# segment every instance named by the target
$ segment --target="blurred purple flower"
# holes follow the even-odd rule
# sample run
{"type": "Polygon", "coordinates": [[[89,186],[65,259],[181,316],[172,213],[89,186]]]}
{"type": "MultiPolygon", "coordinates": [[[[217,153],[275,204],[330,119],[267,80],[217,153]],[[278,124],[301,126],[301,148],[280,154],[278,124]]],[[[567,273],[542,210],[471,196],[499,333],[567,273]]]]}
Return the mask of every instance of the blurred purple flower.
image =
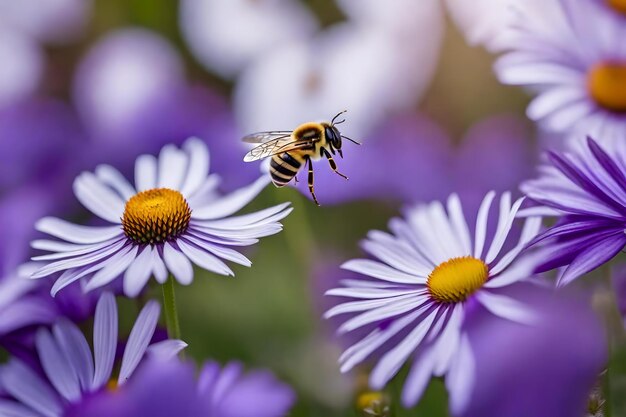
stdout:
{"type": "Polygon", "coordinates": [[[192,136],[198,137],[210,145],[213,152],[212,159],[213,166],[223,174],[223,186],[227,191],[242,186],[258,177],[258,168],[241,163],[245,150],[228,104],[224,98],[201,86],[190,86],[185,79],[182,61],[177,52],[166,40],[155,33],[144,29],[122,29],[107,35],[94,45],[80,64],[75,81],[73,94],[76,105],[88,132],[88,144],[82,148],[79,158],[82,169],[91,169],[98,163],[114,164],[125,176],[131,174],[135,159],[141,154],[158,152],[161,147],[169,143],[180,145],[183,141],[192,136]]]}
{"type": "Polygon", "coordinates": [[[209,412],[205,417],[280,417],[286,415],[295,401],[295,394],[290,387],[278,381],[271,372],[262,370],[254,370],[244,374],[242,364],[237,362],[230,362],[222,368],[215,362],[209,362],[204,365],[199,377],[198,390],[201,397],[207,403],[209,412]]]}
{"type": "Polygon", "coordinates": [[[70,182],[77,170],[76,152],[84,142],[85,137],[78,120],[70,107],[58,100],[46,98],[28,100],[4,109],[0,110],[0,188],[4,191],[20,186],[33,185],[44,191],[49,192],[51,197],[60,203],[71,194],[70,182]]]}
{"type": "Polygon", "coordinates": [[[469,407],[460,417],[561,417],[582,416],[590,393],[607,361],[606,337],[601,324],[586,302],[562,291],[557,293],[538,286],[520,285],[511,288],[509,295],[520,300],[538,311],[542,318],[535,326],[523,326],[497,318],[479,307],[468,325],[471,329],[470,339],[476,358],[476,380],[469,407]]]}
{"type": "Polygon", "coordinates": [[[535,90],[537,95],[527,109],[527,114],[531,119],[540,121],[548,130],[593,136],[605,143],[621,142],[626,135],[626,50],[623,46],[623,40],[626,36],[625,14],[608,6],[608,2],[593,0],[531,0],[515,3],[515,17],[510,24],[512,33],[507,41],[506,48],[509,52],[497,61],[495,68],[501,81],[506,84],[526,86],[535,90]]]}
{"type": "Polygon", "coordinates": [[[92,140],[132,144],[139,139],[134,136],[140,121],[147,128],[161,117],[167,114],[163,112],[184,86],[184,72],[182,62],[177,52],[169,42],[155,33],[144,29],[133,28],[114,31],[106,35],[91,47],[78,68],[74,82],[74,99],[76,106],[90,133],[92,140]]]}
{"type": "Polygon", "coordinates": [[[570,153],[549,153],[550,164],[543,166],[539,178],[525,182],[520,189],[530,198],[542,206],[528,209],[526,213],[534,214],[540,212],[561,217],[558,223],[538,236],[531,244],[541,243],[547,248],[542,264],[538,267],[538,271],[545,271],[567,265],[565,269],[560,273],[557,284],[564,285],[607,262],[622,250],[626,244],[626,171],[624,147],[616,147],[608,152],[590,138],[577,142],[575,150],[570,153]]]}
{"type": "MultiPolygon", "coordinates": [[[[453,191],[458,193],[464,201],[465,210],[469,212],[475,211],[486,192],[493,190],[500,192],[516,188],[520,182],[530,176],[535,159],[535,153],[524,122],[512,116],[495,116],[477,123],[469,130],[459,145],[455,145],[442,128],[423,116],[405,115],[390,120],[363,140],[361,147],[346,143],[344,150],[345,159],[336,159],[339,171],[351,178],[347,182],[331,171],[326,161],[320,160],[314,165],[316,192],[321,204],[332,204],[359,199],[382,198],[411,202],[426,201],[444,198],[453,191]]],[[[307,196],[306,180],[296,186],[307,196]]],[[[350,123],[349,114],[346,124],[350,123]]]]}
{"type": "Polygon", "coordinates": [[[92,7],[92,0],[22,0],[18,1],[6,0],[0,0],[0,20],[2,25],[7,25],[15,30],[41,42],[55,44],[66,43],[72,41],[83,32],[90,16],[92,7]]]}
{"type": "Polygon", "coordinates": [[[292,389],[279,381],[268,371],[254,370],[244,374],[242,364],[233,361],[222,368],[215,362],[209,362],[205,364],[196,383],[193,370],[189,364],[176,361],[162,362],[151,360],[145,362],[139,369],[123,390],[96,397],[86,401],[86,405],[69,412],[66,417],[81,417],[87,415],[91,417],[134,417],[139,416],[162,417],[180,416],[189,417],[281,417],[286,415],[295,401],[295,395],[292,389]]]}
{"type": "Polygon", "coordinates": [[[285,43],[308,38],[317,28],[317,22],[312,14],[304,5],[288,0],[253,1],[245,0],[231,0],[226,2],[218,0],[182,0],[180,4],[180,29],[190,49],[195,56],[207,69],[227,78],[231,78],[254,60],[285,43]]]}
{"type": "Polygon", "coordinates": [[[28,37],[20,33],[1,26],[0,21],[0,62],[4,63],[0,67],[0,109],[16,103],[32,95],[38,87],[44,70],[44,62],[43,52],[37,43],[28,37]]]}
{"type": "Polygon", "coordinates": [[[40,376],[38,372],[14,357],[0,371],[0,388],[13,399],[1,400],[1,407],[6,412],[16,416],[31,417],[36,416],[51,417],[64,416],[67,409],[78,408],[84,399],[106,392],[106,388],[113,384],[121,387],[130,379],[142,359],[148,354],[164,360],[172,358],[187,345],[180,340],[168,340],[151,344],[152,339],[160,313],[160,305],[154,301],[149,301],[139,314],[128,339],[122,359],[119,374],[116,380],[112,379],[118,341],[118,311],[114,296],[110,293],[104,293],[99,300],[95,315],[93,337],[93,351],[80,329],[74,324],[63,318],[56,322],[51,331],[41,327],[36,334],[36,349],[45,377],[40,376]]]}

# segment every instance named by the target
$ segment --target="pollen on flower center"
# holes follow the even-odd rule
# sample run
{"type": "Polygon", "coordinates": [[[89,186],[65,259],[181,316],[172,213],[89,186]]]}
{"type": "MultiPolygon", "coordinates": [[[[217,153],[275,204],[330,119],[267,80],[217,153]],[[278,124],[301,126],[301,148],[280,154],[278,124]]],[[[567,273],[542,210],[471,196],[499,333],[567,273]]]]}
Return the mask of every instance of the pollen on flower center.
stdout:
{"type": "Polygon", "coordinates": [[[157,188],[140,192],[129,199],[126,204],[122,220],[123,231],[128,238],[139,244],[153,244],[174,239],[186,231],[189,225],[191,214],[191,210],[186,200],[180,192],[165,188],[157,188]]]}
{"type": "Polygon", "coordinates": [[[438,265],[430,274],[427,281],[427,287],[432,297],[436,300],[443,303],[455,303],[464,301],[487,281],[488,275],[488,267],[483,261],[469,256],[450,259],[438,265]]]}
{"type": "MultiPolygon", "coordinates": [[[[592,67],[588,74],[588,84],[589,92],[593,99],[601,106],[609,110],[616,112],[626,112],[626,62],[621,63],[609,62],[603,62],[592,67]]],[[[626,0],[621,2],[626,8],[626,0]]]]}
{"type": "Polygon", "coordinates": [[[621,13],[626,14],[626,0],[608,0],[608,4],[617,11],[621,13]]]}

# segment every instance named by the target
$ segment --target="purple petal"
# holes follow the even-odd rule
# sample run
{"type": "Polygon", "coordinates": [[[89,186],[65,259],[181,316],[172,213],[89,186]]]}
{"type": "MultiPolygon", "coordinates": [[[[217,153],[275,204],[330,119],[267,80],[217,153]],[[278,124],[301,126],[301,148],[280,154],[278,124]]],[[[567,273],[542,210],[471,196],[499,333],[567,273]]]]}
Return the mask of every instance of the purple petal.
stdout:
{"type": "Polygon", "coordinates": [[[69,401],[75,401],[80,398],[81,394],[79,378],[72,365],[68,362],[67,357],[60,349],[53,337],[47,329],[40,329],[37,333],[36,340],[37,351],[42,365],[48,378],[52,384],[63,397],[69,401]]]}
{"type": "Polygon", "coordinates": [[[146,304],[140,313],[132,329],[123,355],[121,368],[118,380],[119,385],[123,384],[128,380],[143,357],[146,350],[154,333],[160,313],[160,306],[157,302],[152,300],[146,304]]]}
{"type": "Polygon", "coordinates": [[[108,381],[111,376],[116,352],[118,332],[118,312],[115,298],[110,292],[104,292],[101,296],[96,308],[94,323],[94,348],[95,372],[91,390],[99,389],[108,381]]]}

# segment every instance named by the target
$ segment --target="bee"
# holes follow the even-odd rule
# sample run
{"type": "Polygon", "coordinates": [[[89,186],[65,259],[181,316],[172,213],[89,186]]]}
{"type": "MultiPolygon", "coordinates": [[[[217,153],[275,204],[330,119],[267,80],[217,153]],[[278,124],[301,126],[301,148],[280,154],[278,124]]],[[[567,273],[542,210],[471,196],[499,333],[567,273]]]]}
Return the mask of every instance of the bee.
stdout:
{"type": "Polygon", "coordinates": [[[285,187],[293,178],[297,182],[297,174],[304,165],[308,165],[308,188],[315,202],[319,206],[314,190],[314,181],[312,161],[326,157],[331,169],[337,174],[347,180],[349,178],[338,171],[333,156],[337,152],[342,159],[342,138],[359,145],[360,143],[341,134],[336,126],[346,121],[344,120],[336,121],[337,117],[346,112],[345,110],[334,116],[330,122],[310,122],[302,124],[291,131],[271,131],[254,133],[246,136],[241,140],[248,143],[261,143],[249,151],[244,157],[245,163],[271,157],[270,166],[270,174],[273,184],[277,187],[285,187]]]}

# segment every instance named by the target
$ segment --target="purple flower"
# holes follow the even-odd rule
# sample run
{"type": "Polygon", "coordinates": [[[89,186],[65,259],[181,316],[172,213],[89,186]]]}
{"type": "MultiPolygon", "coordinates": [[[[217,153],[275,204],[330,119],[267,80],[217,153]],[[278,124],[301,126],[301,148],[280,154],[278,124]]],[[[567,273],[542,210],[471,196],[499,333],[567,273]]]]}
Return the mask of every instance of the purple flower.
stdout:
{"type": "Polygon", "coordinates": [[[0,109],[15,104],[33,94],[39,86],[44,70],[44,61],[43,52],[37,43],[24,34],[2,27],[0,30],[0,60],[5,64],[0,67],[0,109]]]}
{"type": "Polygon", "coordinates": [[[148,302],[139,315],[131,331],[122,359],[118,377],[114,379],[113,372],[118,341],[118,312],[114,296],[110,293],[104,293],[99,300],[95,315],[93,337],[93,352],[81,331],[76,325],[65,319],[57,321],[50,332],[47,328],[40,328],[36,337],[36,349],[45,378],[33,369],[17,359],[12,359],[0,370],[0,388],[13,399],[1,400],[1,406],[5,412],[20,417],[28,417],[39,416],[50,417],[64,416],[67,409],[74,407],[86,398],[106,391],[107,387],[122,386],[131,378],[137,366],[147,353],[163,359],[171,358],[187,345],[180,340],[167,340],[150,345],[160,313],[160,305],[154,301],[148,302]]]}
{"type": "Polygon", "coordinates": [[[537,237],[531,244],[542,243],[546,248],[542,264],[537,267],[539,272],[568,265],[558,277],[558,285],[564,285],[607,262],[623,249],[626,244],[626,171],[624,151],[617,148],[608,152],[591,139],[577,143],[574,151],[570,153],[549,153],[550,164],[543,166],[539,178],[525,182],[521,188],[528,197],[544,207],[528,209],[527,213],[541,212],[561,216],[557,224],[537,237]]]}
{"type": "Polygon", "coordinates": [[[375,353],[381,355],[370,376],[370,385],[377,390],[382,388],[412,356],[413,364],[404,386],[402,400],[406,407],[417,403],[432,375],[445,377],[452,412],[456,415],[465,409],[470,401],[475,372],[475,359],[470,342],[470,332],[465,326],[466,319],[477,306],[482,306],[495,316],[527,325],[540,319],[527,305],[503,293],[504,288],[531,276],[534,265],[532,258],[519,256],[523,249],[539,230],[540,217],[527,219],[518,242],[509,250],[503,249],[508,240],[514,219],[523,199],[512,203],[510,193],[504,193],[500,198],[496,229],[488,232],[489,212],[496,193],[490,192],[485,197],[478,211],[474,233],[470,232],[458,195],[451,195],[447,203],[447,211],[440,202],[410,207],[403,219],[392,219],[389,226],[393,234],[372,230],[362,247],[377,259],[357,259],[346,262],[342,268],[367,276],[343,281],[343,287],[330,290],[327,295],[349,298],[329,310],[325,316],[348,315],[348,319],[339,327],[340,334],[366,328],[369,333],[345,351],[340,359],[342,372],[346,372],[375,353]]]}
{"type": "Polygon", "coordinates": [[[523,326],[497,318],[482,309],[478,309],[468,326],[472,348],[476,358],[476,380],[469,405],[461,417],[560,417],[583,416],[592,389],[606,365],[607,357],[606,337],[602,325],[589,306],[587,300],[578,298],[563,291],[554,292],[538,286],[525,285],[512,287],[508,293],[535,309],[541,317],[534,326],[523,326]]]}
{"type": "Polygon", "coordinates": [[[623,40],[626,36],[626,17],[622,11],[609,7],[608,2],[593,0],[550,0],[546,1],[527,1],[515,3],[516,16],[511,23],[511,35],[507,43],[508,52],[496,64],[496,70],[502,83],[530,87],[538,93],[526,111],[531,119],[540,121],[549,130],[591,135],[609,143],[621,141],[626,135],[626,50],[623,46],[623,40]]]}
{"type": "Polygon", "coordinates": [[[268,184],[269,179],[263,176],[252,184],[224,196],[218,193],[219,176],[209,174],[209,153],[207,147],[197,139],[191,138],[180,149],[172,145],[165,146],[157,158],[151,155],[142,155],[137,159],[135,173],[135,186],[131,185],[118,170],[108,165],[97,166],[95,173],[84,172],[74,181],[74,191],[79,201],[94,214],[109,223],[109,226],[86,226],[76,225],[57,218],[47,217],[38,221],[35,228],[61,240],[35,240],[32,246],[52,253],[32,258],[47,263],[31,276],[39,278],[61,273],[52,288],[52,295],[81,278],[85,281],[85,290],[89,291],[111,283],[123,274],[124,294],[136,298],[153,274],[160,284],[168,280],[168,271],[180,284],[189,285],[194,278],[192,263],[221,275],[235,275],[222,259],[250,267],[251,262],[244,256],[230,247],[253,245],[262,237],[277,233],[283,229],[279,221],[291,212],[287,203],[239,216],[231,215],[247,205],[268,184]]]}
{"type": "Polygon", "coordinates": [[[184,416],[189,417],[285,417],[295,400],[295,394],[291,388],[277,380],[269,371],[254,370],[244,374],[242,364],[235,362],[230,362],[222,368],[215,362],[206,362],[196,382],[192,367],[188,364],[173,360],[165,363],[155,360],[150,360],[141,365],[133,377],[122,390],[95,397],[72,409],[65,417],[81,417],[87,415],[91,417],[135,417],[141,415],[156,417],[184,416]]]}
{"type": "Polygon", "coordinates": [[[59,100],[47,98],[33,98],[0,110],[0,189],[6,191],[27,185],[49,194],[56,207],[64,207],[61,202],[68,199],[71,189],[68,184],[76,173],[77,169],[76,154],[85,142],[86,137],[76,116],[71,108],[59,100]]]}
{"type": "Polygon", "coordinates": [[[295,394],[291,388],[277,380],[269,371],[259,370],[244,373],[242,364],[237,362],[230,362],[222,368],[215,362],[206,362],[200,374],[198,384],[199,395],[205,400],[209,410],[206,417],[280,417],[286,415],[295,400],[295,394]]]}

